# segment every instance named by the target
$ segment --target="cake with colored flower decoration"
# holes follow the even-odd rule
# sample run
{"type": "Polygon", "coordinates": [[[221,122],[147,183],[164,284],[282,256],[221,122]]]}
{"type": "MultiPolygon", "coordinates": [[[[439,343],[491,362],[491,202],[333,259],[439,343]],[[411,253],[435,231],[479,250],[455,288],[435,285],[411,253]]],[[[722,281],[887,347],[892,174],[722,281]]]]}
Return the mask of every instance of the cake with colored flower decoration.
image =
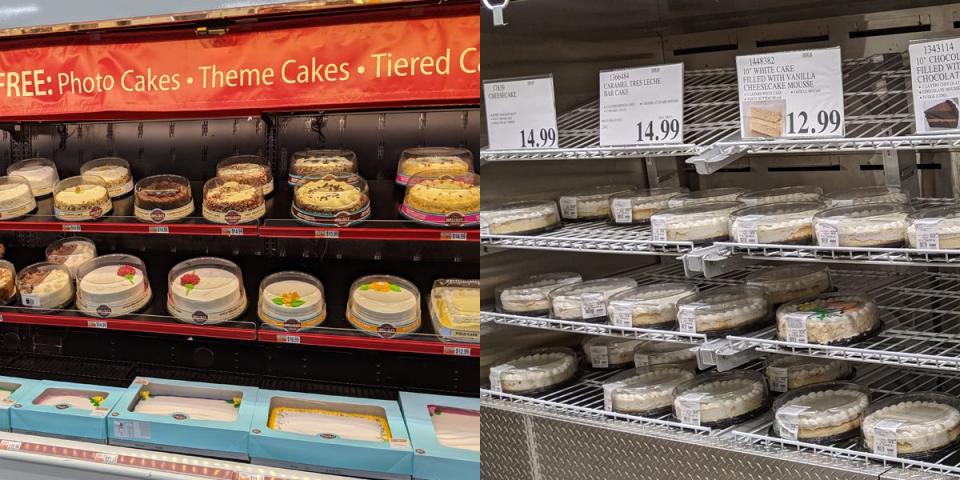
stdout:
{"type": "Polygon", "coordinates": [[[133,411],[140,414],[166,416],[182,415],[184,419],[203,421],[231,422],[236,420],[241,402],[241,397],[236,397],[228,399],[204,398],[170,395],[154,395],[148,390],[142,390],[133,411]]]}
{"type": "Polygon", "coordinates": [[[313,276],[299,272],[279,272],[268,276],[261,283],[260,290],[258,316],[265,324],[281,329],[295,331],[320,325],[326,317],[325,301],[322,284],[313,276]]]}
{"type": "Polygon", "coordinates": [[[167,305],[171,314],[181,320],[199,324],[213,324],[235,319],[245,311],[247,301],[243,289],[240,270],[236,265],[229,261],[217,258],[205,257],[182,262],[174,267],[168,275],[169,288],[167,305]]]}
{"type": "Polygon", "coordinates": [[[373,442],[388,442],[392,439],[390,429],[385,416],[366,413],[359,413],[329,408],[298,408],[282,406],[271,409],[267,428],[280,431],[305,435],[317,435],[324,434],[347,440],[373,442]]]}
{"type": "Polygon", "coordinates": [[[353,326],[365,332],[384,337],[390,337],[413,333],[419,329],[421,322],[419,292],[415,285],[401,278],[387,275],[374,275],[360,278],[353,283],[346,313],[347,318],[353,326]]]}
{"type": "Polygon", "coordinates": [[[98,257],[83,264],[77,269],[77,308],[87,315],[105,317],[119,316],[137,311],[147,305],[152,297],[150,286],[145,276],[142,262],[134,256],[116,254],[98,257]]]}
{"type": "Polygon", "coordinates": [[[838,344],[848,344],[865,338],[878,331],[881,326],[875,301],[865,295],[845,293],[823,294],[813,298],[800,300],[782,305],[777,312],[778,331],[781,339],[791,342],[833,345],[838,344]]]}

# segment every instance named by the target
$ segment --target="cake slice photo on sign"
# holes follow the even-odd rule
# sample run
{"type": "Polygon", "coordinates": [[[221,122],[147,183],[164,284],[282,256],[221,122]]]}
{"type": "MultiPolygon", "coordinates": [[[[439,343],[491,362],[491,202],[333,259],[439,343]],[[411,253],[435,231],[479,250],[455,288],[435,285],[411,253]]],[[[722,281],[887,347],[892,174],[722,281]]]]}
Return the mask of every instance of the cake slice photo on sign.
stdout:
{"type": "Polygon", "coordinates": [[[929,129],[957,129],[960,121],[960,109],[958,109],[958,98],[950,98],[948,99],[940,99],[931,101],[924,110],[924,117],[929,129]]]}
{"type": "Polygon", "coordinates": [[[785,102],[781,100],[773,102],[747,102],[746,107],[748,129],[752,137],[779,137],[783,135],[784,131],[783,127],[784,121],[785,102]]]}

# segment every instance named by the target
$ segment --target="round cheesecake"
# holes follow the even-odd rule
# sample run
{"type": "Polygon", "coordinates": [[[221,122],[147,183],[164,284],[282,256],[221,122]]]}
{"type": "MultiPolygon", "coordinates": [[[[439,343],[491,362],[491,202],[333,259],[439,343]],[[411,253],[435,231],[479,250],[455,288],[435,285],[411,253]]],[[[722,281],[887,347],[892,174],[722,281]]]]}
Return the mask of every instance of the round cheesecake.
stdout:
{"type": "Polygon", "coordinates": [[[632,192],[636,189],[632,185],[617,184],[609,185],[592,186],[562,193],[558,200],[563,220],[577,221],[596,220],[609,218],[610,212],[610,200],[613,195],[632,192]]]}
{"type": "Polygon", "coordinates": [[[595,368],[621,368],[632,365],[634,361],[634,349],[642,341],[634,339],[618,337],[598,336],[586,337],[582,344],[582,349],[588,364],[595,368]]]}
{"type": "Polygon", "coordinates": [[[908,205],[910,201],[907,193],[898,187],[890,186],[872,186],[870,187],[863,187],[827,194],[823,198],[828,207],[834,207],[888,203],[904,205],[908,205]]]}
{"type": "Polygon", "coordinates": [[[622,372],[612,377],[603,384],[605,408],[611,411],[644,416],[655,415],[671,411],[673,403],[673,391],[676,386],[694,377],[694,373],[689,369],[673,365],[659,365],[639,368],[622,372]]]}
{"type": "Polygon", "coordinates": [[[785,392],[809,385],[848,379],[853,376],[853,368],[849,362],[842,360],[795,356],[783,356],[768,362],[764,369],[770,390],[776,392],[785,392]]]}
{"type": "Polygon", "coordinates": [[[578,360],[574,352],[566,348],[536,349],[504,363],[493,366],[490,371],[490,382],[493,390],[516,394],[529,394],[542,392],[561,386],[576,376],[578,360]]]}
{"type": "Polygon", "coordinates": [[[550,293],[552,317],[557,319],[583,321],[594,323],[604,323],[608,322],[607,302],[614,294],[636,287],[636,280],[626,277],[610,277],[612,278],[597,279],[558,288],[550,293]]]}
{"type": "Polygon", "coordinates": [[[561,226],[560,215],[555,201],[551,200],[544,201],[529,201],[511,202],[482,207],[480,215],[481,230],[484,234],[497,235],[518,235],[538,233],[553,230],[561,226]]]}
{"type": "Polygon", "coordinates": [[[715,373],[702,375],[682,383],[675,388],[673,402],[674,414],[682,423],[717,428],[736,424],[761,414],[768,406],[768,394],[763,376],[756,372],[743,371],[742,372],[715,373]]]}
{"type": "Polygon", "coordinates": [[[803,387],[792,391],[777,399],[773,406],[775,412],[773,427],[775,433],[782,438],[820,444],[827,444],[858,435],[864,413],[870,401],[870,393],[868,389],[852,382],[831,382],[803,387]]]}
{"type": "Polygon", "coordinates": [[[124,159],[117,157],[106,157],[93,160],[82,165],[80,171],[81,175],[94,175],[102,179],[108,191],[111,198],[120,197],[130,192],[134,187],[133,178],[130,172],[129,163],[124,159]]]}
{"type": "Polygon", "coordinates": [[[369,196],[366,185],[362,178],[355,176],[348,178],[341,178],[329,177],[321,179],[303,179],[294,189],[294,200],[290,210],[293,217],[308,224],[345,226],[354,225],[368,218],[371,212],[369,196]]]}
{"type": "Polygon", "coordinates": [[[139,220],[148,222],[159,223],[179,220],[187,217],[194,212],[194,205],[189,180],[184,177],[176,175],[156,175],[142,179],[136,184],[134,197],[135,215],[139,220]]]}
{"type": "Polygon", "coordinates": [[[878,316],[877,305],[873,299],[861,294],[836,293],[822,294],[813,298],[799,300],[782,305],[777,311],[778,336],[782,339],[790,342],[828,345],[839,345],[852,343],[863,339],[877,332],[881,326],[878,316]]]}
{"type": "Polygon", "coordinates": [[[634,354],[634,363],[637,368],[653,365],[675,364],[690,370],[696,369],[697,365],[697,353],[693,349],[694,345],[672,342],[647,341],[639,344],[635,347],[634,354]]]}
{"type": "Polygon", "coordinates": [[[12,177],[0,177],[0,219],[4,220],[8,220],[22,217],[36,209],[36,201],[29,184],[27,180],[21,177],[16,176],[12,177]]]}
{"type": "Polygon", "coordinates": [[[755,244],[810,244],[813,238],[813,217],[819,212],[826,208],[824,204],[817,202],[796,202],[767,204],[743,208],[732,212],[730,218],[730,238],[738,243],[755,244]]]}
{"type": "Polygon", "coordinates": [[[261,191],[263,196],[269,195],[273,190],[273,180],[270,168],[265,162],[262,157],[255,155],[239,155],[227,158],[218,162],[216,176],[224,181],[241,183],[256,187],[261,191]]]}
{"type": "Polygon", "coordinates": [[[480,219],[480,176],[471,173],[456,177],[430,177],[416,176],[409,180],[400,211],[401,215],[411,220],[430,225],[459,227],[477,225],[480,219]]]}
{"type": "Polygon", "coordinates": [[[203,216],[212,222],[227,224],[236,224],[254,221],[264,216],[265,212],[265,201],[260,187],[236,181],[215,178],[207,181],[204,187],[203,216]]]}
{"type": "Polygon", "coordinates": [[[824,266],[806,265],[788,265],[761,270],[750,274],[745,278],[746,286],[762,288],[768,301],[772,305],[778,305],[792,301],[810,297],[830,291],[833,287],[828,269],[824,266]]]}
{"type": "Polygon", "coordinates": [[[430,294],[429,309],[434,331],[441,340],[479,343],[480,339],[481,314],[480,309],[481,298],[480,282],[476,279],[437,279],[433,283],[430,294]]]}
{"type": "Polygon", "coordinates": [[[743,206],[738,202],[718,202],[714,203],[696,204],[686,207],[671,208],[654,213],[650,220],[653,241],[678,241],[700,243],[725,240],[729,237],[729,218],[732,213],[743,206]]]}
{"type": "Polygon", "coordinates": [[[59,181],[54,188],[54,214],[58,219],[68,221],[75,221],[96,220],[112,211],[112,202],[104,182],[99,177],[92,175],[84,176],[72,177],[59,181]]]}
{"type": "Polygon", "coordinates": [[[721,336],[734,332],[740,332],[761,326],[766,323],[770,316],[770,308],[762,290],[754,287],[720,287],[685,297],[678,301],[678,310],[677,317],[680,331],[695,333],[703,333],[713,336],[721,336]]]}
{"type": "Polygon", "coordinates": [[[582,283],[582,278],[580,274],[571,272],[553,272],[533,275],[500,285],[495,289],[497,311],[504,313],[529,316],[549,316],[551,307],[549,295],[551,291],[563,286],[582,283]]]}
{"type": "Polygon", "coordinates": [[[903,245],[907,228],[907,215],[912,211],[908,205],[888,204],[871,204],[832,208],[820,212],[814,218],[814,227],[818,245],[825,246],[856,247],[898,247],[903,245]]]}
{"type": "Polygon", "coordinates": [[[462,148],[448,147],[419,147],[405,149],[401,154],[397,169],[396,182],[401,185],[407,185],[411,178],[415,176],[435,177],[448,176],[460,176],[471,172],[473,156],[470,150],[462,148]]]}
{"type": "Polygon", "coordinates": [[[654,213],[667,208],[669,199],[688,192],[686,188],[680,187],[663,187],[661,188],[643,189],[617,194],[610,197],[610,220],[616,224],[642,224],[649,223],[651,217],[654,213]]]}
{"type": "Polygon", "coordinates": [[[34,158],[15,163],[11,165],[7,169],[7,176],[18,176],[27,180],[31,189],[32,193],[35,197],[42,197],[52,193],[55,185],[59,180],[59,178],[56,166],[52,161],[44,158],[34,158]]]}
{"type": "Polygon", "coordinates": [[[621,292],[610,297],[607,308],[612,324],[620,326],[630,326],[640,328],[662,328],[675,326],[677,318],[677,302],[681,299],[697,292],[696,286],[679,283],[661,283],[656,285],[642,286],[621,292]]]}
{"type": "Polygon", "coordinates": [[[960,435],[960,403],[955,396],[932,393],[914,393],[892,396],[872,404],[865,413],[861,428],[864,445],[869,450],[891,456],[907,458],[921,458],[933,455],[938,455],[947,447],[955,443],[960,435]],[[878,436],[887,439],[895,438],[897,451],[877,452],[880,446],[876,441],[878,436]]]}
{"type": "Polygon", "coordinates": [[[926,209],[915,212],[907,217],[907,225],[906,236],[909,247],[925,249],[960,249],[960,208],[949,206],[926,209]]]}

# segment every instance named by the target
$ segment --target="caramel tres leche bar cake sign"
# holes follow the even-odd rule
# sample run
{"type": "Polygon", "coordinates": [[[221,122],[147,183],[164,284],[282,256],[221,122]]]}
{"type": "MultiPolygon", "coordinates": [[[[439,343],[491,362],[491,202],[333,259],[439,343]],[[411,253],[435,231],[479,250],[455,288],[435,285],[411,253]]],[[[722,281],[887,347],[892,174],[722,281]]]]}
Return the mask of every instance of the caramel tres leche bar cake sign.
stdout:
{"type": "Polygon", "coordinates": [[[960,37],[944,40],[915,42],[908,47],[910,60],[913,100],[916,134],[955,133],[960,131],[960,37]]]}
{"type": "Polygon", "coordinates": [[[738,81],[741,136],[746,139],[760,139],[820,137],[842,137],[844,133],[844,118],[841,55],[839,47],[823,49],[740,56],[736,60],[738,81]]]}
{"type": "Polygon", "coordinates": [[[0,119],[74,119],[143,117],[219,113],[252,114],[267,110],[337,107],[360,107],[438,103],[449,104],[479,104],[479,23],[474,15],[432,18],[402,19],[306,26],[301,23],[262,30],[231,31],[220,37],[197,37],[193,32],[165,33],[116,33],[70,41],[56,38],[12,45],[0,51],[0,119]]]}

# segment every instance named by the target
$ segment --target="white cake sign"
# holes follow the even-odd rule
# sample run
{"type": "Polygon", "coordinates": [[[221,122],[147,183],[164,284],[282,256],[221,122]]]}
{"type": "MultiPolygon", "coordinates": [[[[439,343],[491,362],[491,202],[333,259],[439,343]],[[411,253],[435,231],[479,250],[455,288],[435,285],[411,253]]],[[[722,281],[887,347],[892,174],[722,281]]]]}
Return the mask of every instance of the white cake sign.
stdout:
{"type": "Polygon", "coordinates": [[[908,48],[910,60],[913,101],[913,109],[915,117],[916,132],[920,134],[939,133],[948,133],[960,131],[960,38],[912,43],[908,48]]]}
{"type": "Polygon", "coordinates": [[[483,82],[484,105],[486,113],[487,130],[490,150],[503,150],[533,148],[558,148],[558,136],[552,74],[548,76],[513,79],[502,79],[483,82]]]}
{"type": "Polygon", "coordinates": [[[683,142],[683,63],[671,64],[600,72],[600,121],[599,140],[601,146],[628,145],[676,144],[683,142]]]}

